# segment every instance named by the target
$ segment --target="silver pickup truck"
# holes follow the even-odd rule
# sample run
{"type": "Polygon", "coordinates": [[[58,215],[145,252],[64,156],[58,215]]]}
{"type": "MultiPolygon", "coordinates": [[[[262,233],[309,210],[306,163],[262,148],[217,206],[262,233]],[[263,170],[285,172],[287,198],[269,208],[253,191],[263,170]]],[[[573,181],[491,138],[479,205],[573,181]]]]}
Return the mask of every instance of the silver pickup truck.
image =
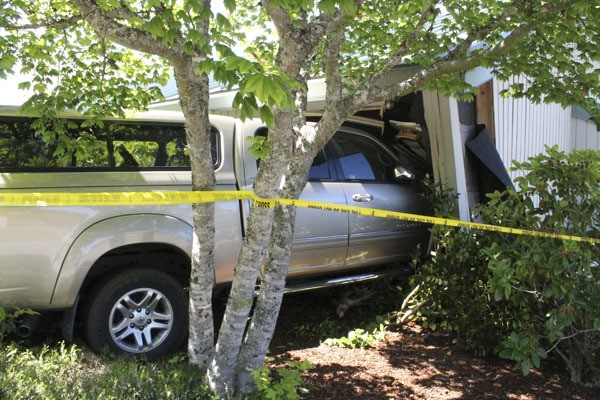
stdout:
{"type": "MultiPolygon", "coordinates": [[[[94,351],[107,347],[115,352],[142,353],[153,356],[172,351],[185,340],[187,319],[186,285],[189,277],[192,228],[191,205],[159,205],[155,206],[0,207],[0,306],[64,311],[64,331],[69,337],[78,326],[94,351]]],[[[82,119],[72,118],[41,136],[31,125],[36,120],[19,116],[14,109],[0,108],[0,192],[102,192],[191,190],[191,175],[185,145],[184,122],[180,113],[156,112],[141,114],[126,120],[106,121],[103,127],[90,126],[82,119]]],[[[329,276],[353,278],[375,267],[406,262],[414,253],[416,246],[429,238],[426,227],[413,223],[312,209],[298,209],[289,276],[290,288],[297,282],[302,288],[323,285],[329,276]]],[[[419,186],[405,169],[399,175],[396,156],[373,136],[356,129],[343,127],[314,160],[302,199],[414,213],[424,213],[428,210],[419,194],[419,186]]],[[[250,153],[247,137],[264,134],[265,128],[259,120],[241,121],[232,117],[214,116],[211,120],[213,136],[212,154],[218,190],[251,190],[257,171],[257,161],[250,153]]],[[[216,203],[215,281],[220,285],[232,281],[235,261],[245,233],[244,224],[249,208],[247,200],[216,203]]],[[[24,323],[20,332],[26,334],[30,327],[24,323]]]]}

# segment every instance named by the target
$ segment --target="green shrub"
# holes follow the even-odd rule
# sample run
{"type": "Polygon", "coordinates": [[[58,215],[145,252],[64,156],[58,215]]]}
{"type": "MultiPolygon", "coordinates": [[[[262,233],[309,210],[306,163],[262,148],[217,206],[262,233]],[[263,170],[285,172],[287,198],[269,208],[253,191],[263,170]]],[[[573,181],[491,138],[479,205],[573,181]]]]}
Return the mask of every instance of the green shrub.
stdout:
{"type": "MultiPolygon", "coordinates": [[[[452,333],[461,346],[480,355],[495,354],[500,350],[500,343],[504,336],[510,332],[510,322],[514,311],[512,306],[506,302],[494,302],[489,295],[489,273],[486,256],[481,250],[491,244],[491,237],[485,233],[442,226],[432,226],[432,258],[420,266],[412,280],[412,286],[418,289],[410,300],[409,308],[401,311],[403,315],[397,316],[395,320],[406,319],[405,314],[415,311],[412,316],[424,327],[433,330],[441,330],[452,333]]],[[[446,188],[428,183],[429,195],[437,216],[447,218],[457,218],[456,198],[446,188]]]]}
{"type": "MultiPolygon", "coordinates": [[[[502,344],[501,356],[517,361],[526,374],[532,367],[539,367],[540,361],[550,350],[555,351],[564,361],[574,382],[600,386],[600,267],[600,245],[573,241],[512,235],[504,237],[486,247],[485,254],[489,261],[490,279],[490,292],[496,300],[504,301],[519,309],[518,319],[514,319],[512,333],[502,344]]],[[[600,238],[600,151],[579,151],[566,155],[555,148],[547,148],[548,154],[530,158],[528,162],[515,165],[526,174],[516,180],[520,190],[492,195],[489,205],[480,210],[484,220],[490,223],[508,225],[543,232],[556,232],[578,236],[600,238]]]]}
{"type": "Polygon", "coordinates": [[[287,364],[287,368],[278,368],[274,369],[278,377],[273,378],[271,370],[265,366],[252,372],[257,389],[257,393],[253,398],[260,400],[277,400],[281,399],[290,400],[296,400],[300,398],[298,392],[307,393],[306,389],[299,386],[303,383],[302,374],[314,366],[306,360],[301,361],[291,361],[287,364]]]}
{"type": "Polygon", "coordinates": [[[390,323],[388,316],[375,316],[376,321],[370,323],[364,328],[356,328],[348,332],[347,336],[344,336],[336,338],[327,338],[323,343],[329,346],[335,346],[345,348],[367,348],[378,342],[381,342],[387,340],[388,334],[387,327],[390,323]]]}
{"type": "MultiPolygon", "coordinates": [[[[570,373],[572,381],[596,386],[600,383],[600,245],[564,240],[478,231],[437,228],[435,232],[435,257],[421,268],[414,281],[422,286],[413,303],[426,302],[418,317],[425,326],[448,329],[456,334],[461,343],[481,353],[498,352],[503,357],[515,360],[525,374],[538,365],[548,352],[554,351],[563,359],[570,373]]],[[[528,162],[514,164],[524,175],[516,180],[519,189],[491,194],[489,203],[478,208],[479,217],[486,223],[544,232],[556,232],[579,236],[600,238],[600,151],[576,151],[568,156],[554,148],[547,148],[547,154],[530,158],[528,162]]]]}

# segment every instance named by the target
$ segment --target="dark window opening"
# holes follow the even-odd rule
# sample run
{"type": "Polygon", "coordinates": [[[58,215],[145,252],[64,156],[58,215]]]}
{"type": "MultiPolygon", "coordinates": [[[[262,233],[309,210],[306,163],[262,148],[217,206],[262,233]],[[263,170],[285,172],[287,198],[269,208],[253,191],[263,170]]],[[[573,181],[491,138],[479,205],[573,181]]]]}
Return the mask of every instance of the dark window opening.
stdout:
{"type": "Polygon", "coordinates": [[[396,166],[396,160],[381,146],[376,142],[369,138],[364,136],[348,134],[341,132],[334,136],[334,146],[336,150],[338,162],[342,172],[342,180],[361,181],[386,182],[394,182],[394,169],[396,166]]]}
{"type": "MultiPolygon", "coordinates": [[[[189,169],[190,163],[183,124],[116,122],[107,122],[102,126],[91,126],[83,120],[69,120],[54,129],[37,130],[32,124],[36,120],[25,118],[8,118],[0,122],[0,170],[97,169],[123,170],[132,169],[163,169],[178,168],[189,169]]],[[[211,134],[213,164],[216,169],[220,163],[220,146],[219,133],[213,128],[211,134]]]]}

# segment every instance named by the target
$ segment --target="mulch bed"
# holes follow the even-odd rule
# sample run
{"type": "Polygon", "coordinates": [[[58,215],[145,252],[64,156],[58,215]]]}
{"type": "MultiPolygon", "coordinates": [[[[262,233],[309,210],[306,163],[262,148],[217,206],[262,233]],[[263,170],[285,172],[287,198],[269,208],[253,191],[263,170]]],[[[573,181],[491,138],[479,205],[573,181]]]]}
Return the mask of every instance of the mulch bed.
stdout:
{"type": "Polygon", "coordinates": [[[325,346],[314,339],[301,334],[312,324],[319,324],[330,318],[335,318],[334,307],[327,303],[327,297],[307,295],[286,297],[271,348],[271,367],[283,366],[287,361],[308,359],[315,367],[306,373],[303,387],[309,390],[304,399],[465,399],[582,399],[600,399],[600,390],[572,384],[559,361],[550,359],[542,361],[542,371],[533,371],[527,376],[523,376],[519,370],[515,370],[512,362],[493,357],[477,357],[459,349],[448,335],[425,330],[414,324],[402,327],[398,332],[390,332],[388,340],[366,349],[351,349],[325,346]]]}

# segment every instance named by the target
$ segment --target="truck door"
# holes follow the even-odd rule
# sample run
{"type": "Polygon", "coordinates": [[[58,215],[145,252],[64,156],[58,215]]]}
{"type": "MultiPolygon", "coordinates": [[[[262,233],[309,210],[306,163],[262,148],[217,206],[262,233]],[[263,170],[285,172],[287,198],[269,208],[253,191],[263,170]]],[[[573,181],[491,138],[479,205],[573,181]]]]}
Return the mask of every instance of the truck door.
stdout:
{"type": "MultiPolygon", "coordinates": [[[[343,267],[345,263],[348,243],[348,215],[343,213],[302,208],[298,207],[296,211],[296,219],[289,270],[289,275],[295,277],[307,274],[323,273],[343,267]]],[[[345,205],[346,201],[342,185],[337,179],[331,155],[323,150],[315,157],[309,173],[309,180],[300,197],[301,199],[345,205]]],[[[236,128],[242,133],[237,134],[237,148],[242,150],[235,156],[244,162],[238,162],[238,176],[240,180],[240,190],[251,190],[253,185],[259,163],[252,155],[249,149],[251,142],[246,139],[247,136],[267,136],[267,130],[261,121],[251,120],[236,128]]],[[[242,202],[243,219],[246,219],[249,213],[250,201],[242,202]]]]}
{"type": "MultiPolygon", "coordinates": [[[[420,214],[426,212],[427,206],[419,194],[419,185],[411,181],[401,182],[395,177],[395,171],[398,161],[384,145],[367,135],[340,131],[333,137],[331,144],[336,154],[335,164],[348,205],[386,210],[420,214]]],[[[416,246],[427,234],[426,226],[416,223],[375,217],[349,214],[349,247],[347,257],[347,266],[357,266],[410,260],[416,246]]]]}
{"type": "MultiPolygon", "coordinates": [[[[348,215],[344,213],[303,208],[298,207],[296,213],[296,219],[293,243],[293,251],[290,266],[290,275],[298,276],[304,273],[314,273],[316,268],[321,272],[327,272],[343,266],[345,262],[348,242],[348,215]]],[[[335,179],[334,166],[325,151],[321,151],[314,160],[309,173],[309,180],[300,197],[301,199],[345,205],[346,201],[341,183],[335,179]]]]}

